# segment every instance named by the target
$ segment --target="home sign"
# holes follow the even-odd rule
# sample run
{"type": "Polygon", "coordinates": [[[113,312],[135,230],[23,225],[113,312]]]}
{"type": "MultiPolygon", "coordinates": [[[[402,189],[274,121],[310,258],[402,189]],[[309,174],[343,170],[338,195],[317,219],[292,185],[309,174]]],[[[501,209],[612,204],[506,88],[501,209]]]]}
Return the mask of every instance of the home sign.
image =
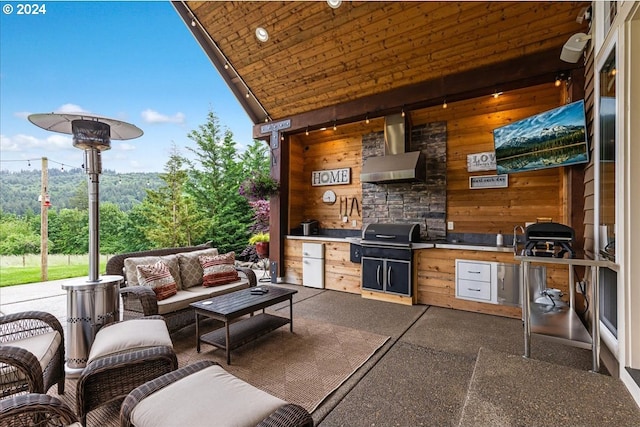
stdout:
{"type": "Polygon", "coordinates": [[[342,168],[338,169],[315,171],[312,172],[312,186],[340,185],[346,184],[350,184],[350,180],[351,176],[350,172],[350,168],[342,168]]]}
{"type": "Polygon", "coordinates": [[[496,170],[496,160],[495,151],[486,152],[471,154],[467,155],[467,168],[468,172],[494,170],[496,170]]]}

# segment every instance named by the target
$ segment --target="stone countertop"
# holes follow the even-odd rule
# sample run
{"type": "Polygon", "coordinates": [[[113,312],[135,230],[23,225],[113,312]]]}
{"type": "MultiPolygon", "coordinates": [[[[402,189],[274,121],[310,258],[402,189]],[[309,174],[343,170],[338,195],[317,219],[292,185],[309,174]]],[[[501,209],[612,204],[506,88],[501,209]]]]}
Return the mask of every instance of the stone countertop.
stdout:
{"type": "MultiPolygon", "coordinates": [[[[422,249],[429,249],[434,248],[438,249],[469,250],[495,252],[513,252],[513,246],[503,246],[499,247],[494,245],[478,244],[473,243],[455,242],[435,241],[433,242],[421,242],[413,244],[413,248],[417,250],[422,249]]],[[[299,240],[325,242],[343,242],[359,244],[361,239],[358,237],[333,237],[321,235],[306,236],[292,235],[287,235],[285,239],[294,240],[299,240]]]]}

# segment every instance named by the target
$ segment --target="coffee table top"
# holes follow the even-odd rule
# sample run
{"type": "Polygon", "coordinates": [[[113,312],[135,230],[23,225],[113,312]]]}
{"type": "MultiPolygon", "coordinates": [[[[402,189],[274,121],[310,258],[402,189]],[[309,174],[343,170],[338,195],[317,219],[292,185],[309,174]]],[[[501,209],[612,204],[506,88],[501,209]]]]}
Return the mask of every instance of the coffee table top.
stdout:
{"type": "Polygon", "coordinates": [[[217,296],[209,299],[191,303],[190,306],[197,309],[221,315],[228,316],[240,312],[244,312],[270,306],[278,302],[286,300],[299,291],[285,288],[270,286],[259,286],[259,288],[264,288],[269,290],[265,294],[259,295],[253,295],[250,291],[256,287],[248,288],[217,296]]]}

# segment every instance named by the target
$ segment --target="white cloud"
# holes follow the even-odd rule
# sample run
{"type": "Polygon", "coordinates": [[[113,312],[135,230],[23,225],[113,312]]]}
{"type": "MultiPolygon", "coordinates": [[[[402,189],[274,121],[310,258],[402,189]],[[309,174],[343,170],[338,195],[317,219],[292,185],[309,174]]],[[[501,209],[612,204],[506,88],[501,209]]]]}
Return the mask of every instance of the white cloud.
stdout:
{"type": "Polygon", "coordinates": [[[0,135],[0,150],[8,152],[22,152],[35,149],[39,150],[56,151],[64,150],[73,148],[72,142],[72,138],[68,136],[56,134],[43,139],[35,137],[31,135],[22,134],[18,134],[12,137],[9,137],[5,135],[0,135]]]}
{"type": "Polygon", "coordinates": [[[182,112],[178,112],[172,116],[165,115],[158,112],[154,110],[149,109],[142,111],[141,115],[143,119],[146,123],[170,123],[183,124],[185,121],[185,116],[182,112]]]}
{"type": "Polygon", "coordinates": [[[18,118],[23,119],[27,119],[31,112],[15,112],[13,115],[18,118]]]}
{"type": "Polygon", "coordinates": [[[67,103],[62,105],[54,111],[57,113],[88,113],[90,112],[75,104],[67,103]]]}
{"type": "Polygon", "coordinates": [[[136,149],[136,147],[132,144],[122,142],[114,145],[114,148],[121,151],[132,151],[136,149]]]}

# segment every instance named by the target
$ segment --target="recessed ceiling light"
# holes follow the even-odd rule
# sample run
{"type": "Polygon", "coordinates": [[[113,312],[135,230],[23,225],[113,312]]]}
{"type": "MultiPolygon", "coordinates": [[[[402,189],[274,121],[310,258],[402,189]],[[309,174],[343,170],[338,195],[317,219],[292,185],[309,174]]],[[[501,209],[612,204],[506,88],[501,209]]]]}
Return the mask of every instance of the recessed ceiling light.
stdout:
{"type": "Polygon", "coordinates": [[[255,32],[256,36],[256,37],[259,41],[264,42],[268,41],[269,36],[267,30],[262,27],[258,27],[255,32]]]}
{"type": "Polygon", "coordinates": [[[342,3],[342,0],[327,0],[327,3],[331,8],[336,9],[340,7],[342,3]]]}

